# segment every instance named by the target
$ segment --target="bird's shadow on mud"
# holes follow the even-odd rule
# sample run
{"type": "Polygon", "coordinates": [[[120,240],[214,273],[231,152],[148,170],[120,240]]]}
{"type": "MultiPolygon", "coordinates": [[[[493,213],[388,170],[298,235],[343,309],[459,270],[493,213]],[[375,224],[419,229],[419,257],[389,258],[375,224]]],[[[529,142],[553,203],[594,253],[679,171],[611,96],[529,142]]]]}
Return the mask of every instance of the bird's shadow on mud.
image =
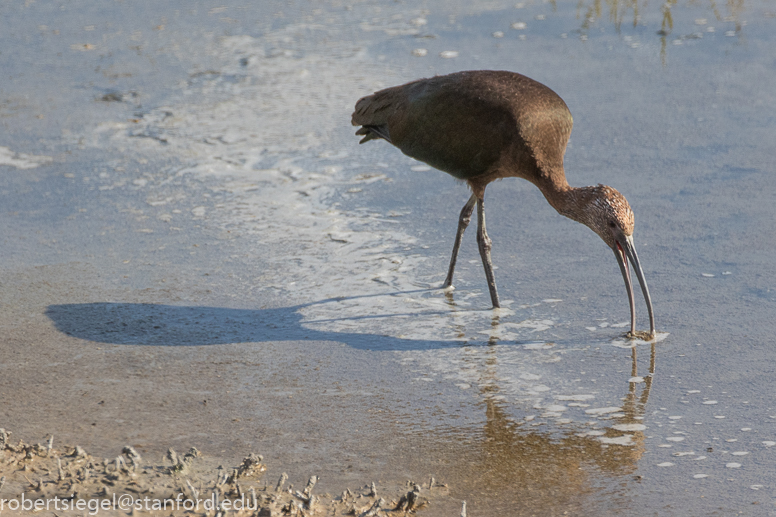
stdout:
{"type": "MultiPolygon", "coordinates": [[[[167,346],[201,346],[225,344],[308,340],[341,342],[358,349],[373,350],[399,350],[436,348],[458,346],[458,342],[446,340],[412,340],[371,333],[338,332],[317,330],[306,327],[301,310],[312,305],[340,302],[355,297],[328,299],[307,304],[267,309],[240,309],[200,306],[181,306],[147,303],[116,303],[104,302],[50,305],[45,312],[59,331],[74,337],[95,342],[124,345],[167,346]]],[[[397,327],[411,325],[411,317],[429,316],[429,311],[418,314],[389,314],[384,316],[398,318],[397,327]]],[[[371,315],[349,319],[367,320],[376,317],[371,315]]]]}

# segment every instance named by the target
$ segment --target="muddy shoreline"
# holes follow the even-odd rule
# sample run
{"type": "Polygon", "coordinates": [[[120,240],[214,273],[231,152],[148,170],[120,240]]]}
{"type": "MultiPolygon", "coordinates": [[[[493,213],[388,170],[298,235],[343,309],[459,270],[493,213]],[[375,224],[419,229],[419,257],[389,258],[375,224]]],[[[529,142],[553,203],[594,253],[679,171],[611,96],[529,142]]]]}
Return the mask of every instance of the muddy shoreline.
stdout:
{"type": "Polygon", "coordinates": [[[425,485],[409,481],[400,486],[378,486],[373,482],[352,489],[348,488],[338,495],[312,493],[319,479],[317,475],[311,475],[303,489],[288,483],[289,475],[283,472],[273,484],[268,479],[272,474],[263,462],[264,457],[251,452],[238,466],[224,466],[217,458],[209,457],[193,447],[182,455],[169,448],[163,462],[144,459],[133,446],[126,446],[114,458],[96,458],[79,446],[54,447],[54,436],[45,444],[30,444],[12,439],[10,432],[0,428],[0,488],[4,509],[18,514],[34,514],[40,510],[52,511],[56,515],[108,514],[115,515],[162,511],[167,515],[247,515],[262,516],[353,515],[368,517],[420,513],[434,500],[447,495],[447,486],[431,478],[425,485]]]}

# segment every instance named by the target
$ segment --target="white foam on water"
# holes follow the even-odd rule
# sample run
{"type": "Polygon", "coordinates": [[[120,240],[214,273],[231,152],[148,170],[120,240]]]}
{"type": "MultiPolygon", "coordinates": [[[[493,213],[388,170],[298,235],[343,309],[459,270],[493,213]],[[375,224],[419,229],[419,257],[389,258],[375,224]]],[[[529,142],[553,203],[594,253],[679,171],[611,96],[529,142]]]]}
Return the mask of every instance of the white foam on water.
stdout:
{"type": "Polygon", "coordinates": [[[602,408],[597,408],[589,409],[585,410],[585,413],[591,415],[600,415],[612,413],[620,412],[622,408],[620,407],[604,407],[602,408]]]}
{"type": "Polygon", "coordinates": [[[647,426],[643,424],[638,424],[632,423],[634,424],[616,424],[612,426],[612,430],[613,429],[620,431],[643,431],[647,429],[647,426]]]}
{"type": "Polygon", "coordinates": [[[584,433],[580,433],[578,436],[582,437],[589,436],[595,436],[593,437],[602,436],[605,434],[605,431],[599,430],[592,430],[584,433]]]}
{"type": "Polygon", "coordinates": [[[30,169],[35,168],[53,161],[53,158],[49,156],[28,154],[15,152],[8,147],[0,146],[0,166],[5,165],[14,167],[20,169],[30,169]]]}
{"type": "Polygon", "coordinates": [[[521,346],[527,350],[546,350],[554,347],[556,345],[553,343],[547,343],[542,342],[538,343],[528,343],[521,346]]]}
{"type": "Polygon", "coordinates": [[[597,439],[602,443],[610,445],[616,445],[627,446],[636,445],[633,441],[633,435],[627,434],[617,437],[608,437],[602,436],[597,439]]]}
{"type": "Polygon", "coordinates": [[[557,395],[554,397],[556,400],[569,401],[581,401],[594,399],[596,395],[588,394],[577,394],[575,395],[557,395]]]}

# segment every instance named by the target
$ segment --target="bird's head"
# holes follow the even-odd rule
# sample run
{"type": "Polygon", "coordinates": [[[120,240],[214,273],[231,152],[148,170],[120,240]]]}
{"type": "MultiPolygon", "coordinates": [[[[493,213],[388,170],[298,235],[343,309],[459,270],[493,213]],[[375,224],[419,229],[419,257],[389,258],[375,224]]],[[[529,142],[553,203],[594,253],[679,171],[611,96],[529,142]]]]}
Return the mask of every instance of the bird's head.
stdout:
{"type": "Polygon", "coordinates": [[[650,321],[650,335],[654,337],[655,331],[654,318],[651,300],[645,279],[636,252],[632,236],[634,228],[634,215],[626,198],[615,189],[604,185],[600,185],[593,187],[586,187],[578,189],[575,219],[586,225],[599,235],[603,240],[614,252],[621,270],[628,291],[631,313],[631,334],[635,334],[635,306],[628,260],[630,260],[639,281],[648,309],[650,321]]]}
{"type": "Polygon", "coordinates": [[[617,250],[617,242],[633,235],[634,226],[634,215],[626,198],[615,189],[604,185],[580,188],[579,202],[580,205],[575,218],[590,228],[601,237],[608,246],[614,250],[617,250]]]}

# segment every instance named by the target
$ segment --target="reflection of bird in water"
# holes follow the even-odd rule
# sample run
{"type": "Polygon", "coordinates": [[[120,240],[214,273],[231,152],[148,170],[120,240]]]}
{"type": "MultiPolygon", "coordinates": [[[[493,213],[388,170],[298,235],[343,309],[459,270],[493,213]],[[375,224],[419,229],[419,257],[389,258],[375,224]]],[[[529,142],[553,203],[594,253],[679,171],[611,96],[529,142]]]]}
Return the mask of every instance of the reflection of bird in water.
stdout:
{"type": "MultiPolygon", "coordinates": [[[[656,364],[656,347],[652,342],[648,375],[644,375],[645,383],[639,395],[636,384],[631,383],[622,408],[622,416],[605,421],[605,427],[592,434],[589,428],[574,423],[555,426],[550,422],[516,422],[508,413],[505,402],[498,399],[499,388],[496,373],[498,359],[496,347],[488,347],[480,382],[480,393],[485,396],[486,419],[479,448],[469,451],[477,457],[468,458],[466,472],[460,472],[461,479],[448,476],[447,480],[464,492],[458,496],[467,498],[482,514],[505,515],[566,515],[588,515],[601,514],[593,506],[600,504],[595,492],[607,490],[606,500],[614,507],[620,507],[617,491],[611,486],[622,486],[629,475],[634,473],[645,450],[645,437],[642,425],[656,364]],[[633,423],[640,430],[628,431],[617,430],[633,423]],[[613,478],[613,483],[601,483],[601,476],[613,478]],[[615,444],[629,435],[625,445],[615,444]]],[[[637,377],[636,347],[633,347],[631,377],[637,377]]],[[[469,450],[460,453],[468,456],[469,450]]]]}
{"type": "Polygon", "coordinates": [[[629,258],[639,279],[649,312],[651,336],[655,333],[654,317],[649,293],[632,239],[634,216],[625,198],[615,189],[603,185],[576,188],[569,186],[564,173],[563,158],[572,127],[572,117],[564,101],[546,86],[519,74],[502,71],[469,71],[420,80],[383,90],[358,100],[351,124],[363,126],[355,133],[364,136],[360,143],[381,138],[398,147],[403,153],[467,182],[473,193],[462,209],[445,286],[451,286],[460,243],[476,203],[478,219],[477,240],[494,308],[500,306],[491,259],[491,240],[486,233],[484,211],[484,190],[492,180],[507,177],[518,177],[528,180],[539,188],[553,208],[563,215],[588,226],[614,251],[627,288],[631,314],[631,334],[635,334],[635,307],[628,262],[629,258]]]}

